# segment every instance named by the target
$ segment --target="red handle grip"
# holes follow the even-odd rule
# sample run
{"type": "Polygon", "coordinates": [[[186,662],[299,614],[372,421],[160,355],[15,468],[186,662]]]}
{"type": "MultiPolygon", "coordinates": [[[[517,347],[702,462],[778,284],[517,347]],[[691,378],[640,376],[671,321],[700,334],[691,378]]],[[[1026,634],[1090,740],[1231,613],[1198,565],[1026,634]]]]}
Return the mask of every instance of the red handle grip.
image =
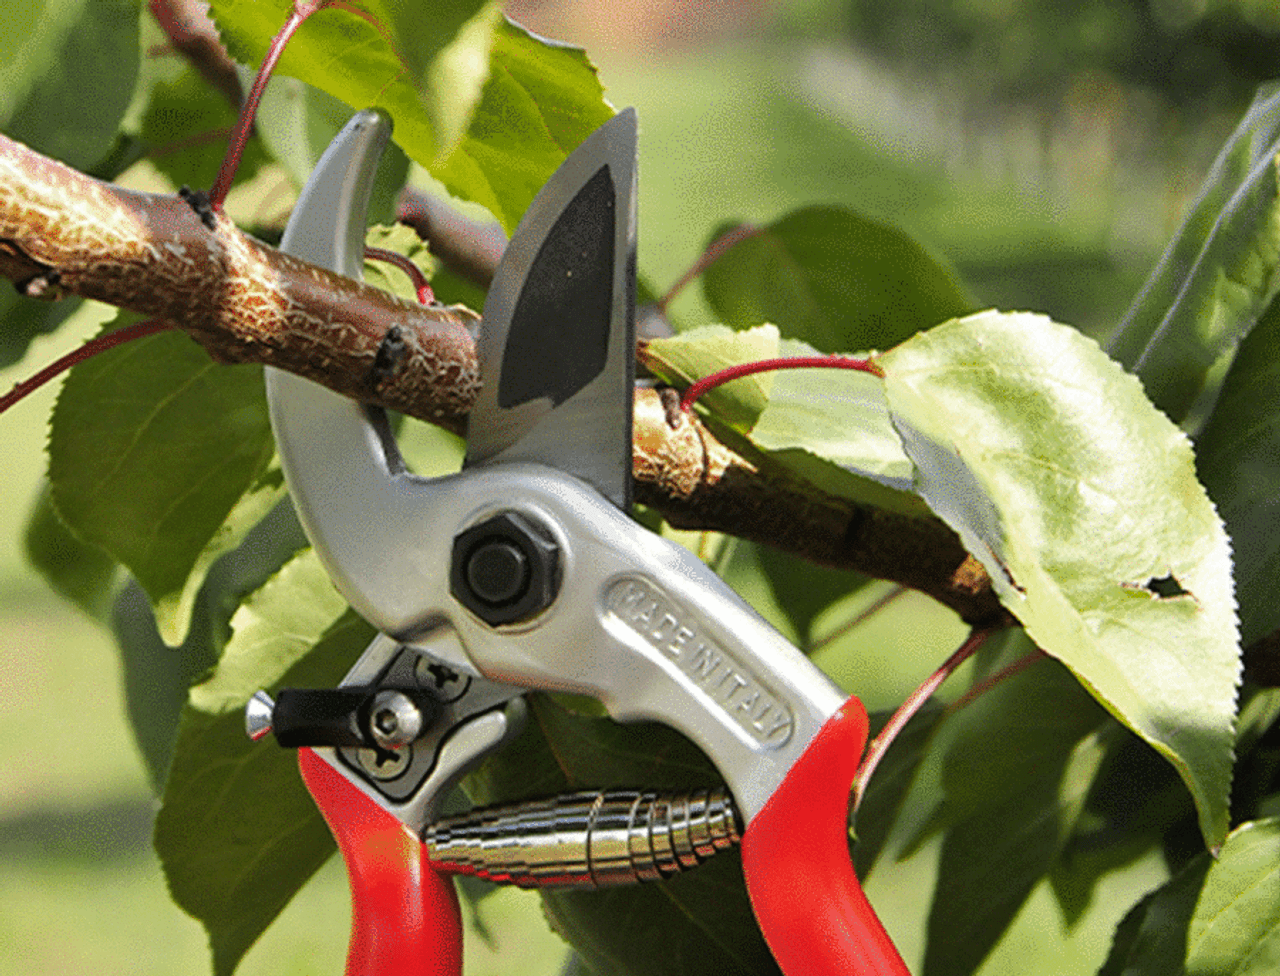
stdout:
{"type": "Polygon", "coordinates": [[[849,791],[867,740],[867,716],[860,701],[852,696],[823,728],[746,831],[742,843],[742,860],[752,906],[776,961],[787,976],[911,976],[865,896],[855,874],[849,854],[847,826],[849,791]]]}
{"type": "Polygon", "coordinates": [[[460,976],[462,968],[462,940],[459,907],[451,879],[435,871],[419,838],[308,748],[299,751],[299,764],[305,783],[333,833],[346,864],[352,899],[352,929],[345,976],[460,976]]]}

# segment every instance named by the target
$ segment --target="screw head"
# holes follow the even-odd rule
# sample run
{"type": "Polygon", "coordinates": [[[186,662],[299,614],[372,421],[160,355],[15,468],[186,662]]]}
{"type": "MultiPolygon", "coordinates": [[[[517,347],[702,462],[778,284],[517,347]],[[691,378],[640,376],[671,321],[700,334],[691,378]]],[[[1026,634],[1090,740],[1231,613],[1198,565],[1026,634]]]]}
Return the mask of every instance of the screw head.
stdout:
{"type": "Polygon", "coordinates": [[[370,706],[368,722],[370,734],[379,747],[386,750],[394,750],[409,744],[421,734],[424,722],[422,711],[410,698],[401,692],[392,690],[384,690],[377,693],[370,706]]]}
{"type": "Polygon", "coordinates": [[[364,748],[358,749],[357,758],[360,766],[371,778],[381,781],[389,781],[401,776],[408,769],[412,755],[412,746],[406,746],[392,751],[387,751],[364,748]]]}
{"type": "Polygon", "coordinates": [[[549,533],[530,517],[516,511],[504,511],[460,533],[454,540],[451,571],[451,592],[461,603],[491,626],[512,623],[530,618],[550,606],[558,592],[560,571],[559,550],[549,533]]]}

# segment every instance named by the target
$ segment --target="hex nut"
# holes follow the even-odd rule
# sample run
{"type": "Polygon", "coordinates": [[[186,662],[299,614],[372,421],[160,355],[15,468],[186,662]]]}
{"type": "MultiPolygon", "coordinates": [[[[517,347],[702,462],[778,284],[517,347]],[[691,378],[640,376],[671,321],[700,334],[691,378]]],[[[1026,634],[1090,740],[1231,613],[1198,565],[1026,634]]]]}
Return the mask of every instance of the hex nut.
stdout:
{"type": "Polygon", "coordinates": [[[560,581],[560,560],[558,547],[548,532],[529,516],[507,509],[463,531],[454,538],[450,580],[452,593],[464,606],[491,626],[513,623],[528,619],[550,606],[557,594],[560,581]]]}

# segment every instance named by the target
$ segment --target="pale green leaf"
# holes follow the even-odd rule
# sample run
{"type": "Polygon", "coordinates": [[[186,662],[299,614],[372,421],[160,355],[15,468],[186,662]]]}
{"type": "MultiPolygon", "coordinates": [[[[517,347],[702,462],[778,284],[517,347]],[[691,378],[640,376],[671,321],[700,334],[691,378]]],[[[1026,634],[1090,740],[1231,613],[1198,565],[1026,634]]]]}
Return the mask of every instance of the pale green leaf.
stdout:
{"type": "Polygon", "coordinates": [[[508,20],[498,26],[489,56],[488,78],[466,134],[452,152],[430,171],[455,195],[487,207],[510,235],[538,191],[571,151],[615,112],[605,99],[595,68],[580,48],[541,39],[508,20]]]}
{"type": "Polygon", "coordinates": [[[1208,872],[1190,924],[1187,939],[1187,971],[1190,976],[1263,976],[1280,970],[1280,817],[1247,823],[1232,832],[1208,872]]]}
{"type": "Polygon", "coordinates": [[[334,587],[315,552],[309,548],[289,561],[269,580],[242,603],[230,620],[232,635],[213,674],[207,680],[191,689],[190,704],[195,710],[216,715],[231,711],[239,713],[256,690],[277,682],[283,673],[305,655],[320,637],[345,611],[347,604],[334,587]]]}
{"type": "Polygon", "coordinates": [[[974,307],[952,272],[903,231],[838,206],[815,206],[793,211],[738,242],[708,267],[702,278],[707,300],[722,322],[739,329],[765,322],[775,323],[786,337],[802,340],[827,353],[892,346],[920,330],[972,311],[974,307]]]}
{"type": "MultiPolygon", "coordinates": [[[[685,386],[707,375],[732,366],[780,356],[780,336],[775,326],[764,324],[740,331],[717,325],[700,327],[669,338],[653,340],[644,345],[643,356],[647,367],[670,383],[685,386]]],[[[698,401],[722,422],[740,431],[749,431],[756,423],[767,405],[776,373],[764,372],[737,379],[709,391],[698,401]]]]}
{"type": "Polygon", "coordinates": [[[888,403],[905,448],[918,470],[917,489],[987,568],[1002,601],[1041,648],[1065,663],[1107,708],[1172,762],[1192,792],[1206,841],[1215,846],[1225,838],[1239,657],[1229,547],[1221,523],[1197,479],[1189,442],[1144,396],[1141,386],[1080,333],[1036,315],[982,313],[925,332],[880,357],[888,403]]]}
{"type": "MultiPolygon", "coordinates": [[[[913,491],[914,470],[891,423],[880,378],[857,370],[806,368],[769,371],[736,379],[708,391],[697,403],[719,433],[726,428],[768,459],[769,463],[821,491],[858,503],[919,517],[928,513],[913,491]]],[[[679,387],[726,367],[776,357],[810,357],[822,354],[804,342],[779,339],[775,326],[763,324],[739,333],[719,325],[688,330],[672,338],[648,341],[641,354],[649,370],[679,387]]]]}
{"type": "Polygon", "coordinates": [[[1262,90],[1219,155],[1187,217],[1109,345],[1112,355],[1141,379],[1152,402],[1181,424],[1194,409],[1211,405],[1221,360],[1231,356],[1237,343],[1247,335],[1280,287],[1280,188],[1277,173],[1280,157],[1280,89],[1273,87],[1262,90]]]}
{"type": "Polygon", "coordinates": [[[274,453],[259,366],[217,366],[194,341],[176,331],[135,340],[80,364],[69,374],[52,417],[49,445],[52,499],[60,517],[77,537],[105,551],[138,578],[157,607],[166,641],[176,644],[182,640],[192,599],[206,570],[218,555],[233,549],[282,492],[279,473],[268,468],[274,453]]]}

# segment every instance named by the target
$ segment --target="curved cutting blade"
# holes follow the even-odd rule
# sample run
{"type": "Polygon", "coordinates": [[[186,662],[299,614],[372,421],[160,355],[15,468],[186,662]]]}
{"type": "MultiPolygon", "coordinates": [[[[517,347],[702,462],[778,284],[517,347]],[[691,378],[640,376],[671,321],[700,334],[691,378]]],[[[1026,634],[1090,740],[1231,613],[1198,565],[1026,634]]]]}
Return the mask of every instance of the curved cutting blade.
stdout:
{"type": "Polygon", "coordinates": [[[635,337],[634,316],[636,227],[637,127],[634,109],[625,110],[600,127],[570,155],[539,193],[511,239],[487,297],[478,346],[483,389],[469,419],[467,466],[520,461],[548,465],[587,481],[622,509],[630,503],[632,454],[631,435],[635,337]]]}

